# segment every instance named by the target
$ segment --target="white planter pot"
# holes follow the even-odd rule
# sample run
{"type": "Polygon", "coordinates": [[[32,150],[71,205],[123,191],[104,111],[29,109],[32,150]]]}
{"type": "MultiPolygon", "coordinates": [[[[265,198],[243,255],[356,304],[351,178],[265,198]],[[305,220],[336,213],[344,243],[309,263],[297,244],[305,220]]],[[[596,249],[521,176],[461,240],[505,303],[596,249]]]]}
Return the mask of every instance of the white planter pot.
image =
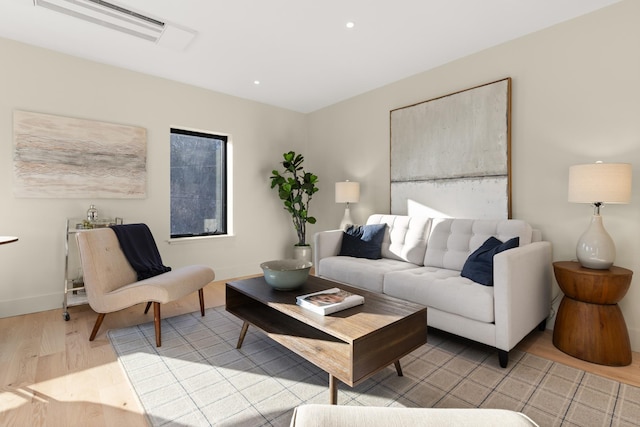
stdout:
{"type": "Polygon", "coordinates": [[[294,250],[294,254],[293,258],[296,259],[304,260],[310,262],[312,262],[312,250],[310,245],[304,246],[298,246],[294,245],[293,250],[294,250]]]}

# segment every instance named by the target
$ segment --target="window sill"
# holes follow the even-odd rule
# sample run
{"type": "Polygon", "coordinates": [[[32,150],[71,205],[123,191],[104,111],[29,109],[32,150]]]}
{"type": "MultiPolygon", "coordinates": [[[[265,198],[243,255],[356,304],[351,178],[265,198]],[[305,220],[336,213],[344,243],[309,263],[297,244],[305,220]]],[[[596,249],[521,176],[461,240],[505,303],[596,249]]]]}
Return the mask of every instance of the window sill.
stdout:
{"type": "Polygon", "coordinates": [[[166,242],[171,245],[174,244],[184,244],[205,241],[215,239],[223,239],[235,237],[233,234],[225,234],[223,235],[219,235],[197,236],[189,237],[173,238],[167,239],[166,242]]]}

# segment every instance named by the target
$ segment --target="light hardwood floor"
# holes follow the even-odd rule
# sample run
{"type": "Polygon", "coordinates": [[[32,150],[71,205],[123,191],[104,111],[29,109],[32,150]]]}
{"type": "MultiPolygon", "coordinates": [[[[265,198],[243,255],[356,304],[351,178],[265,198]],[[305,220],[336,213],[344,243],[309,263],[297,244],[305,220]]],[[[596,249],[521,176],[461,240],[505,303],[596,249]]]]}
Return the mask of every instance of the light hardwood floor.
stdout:
{"type": "MultiPolygon", "coordinates": [[[[140,304],[129,309],[107,315],[100,331],[93,343],[87,340],[97,316],[87,305],[70,308],[71,321],[65,322],[62,317],[62,309],[0,319],[0,426],[123,426],[131,427],[148,425],[140,405],[117,361],[106,335],[106,330],[152,321],[152,313],[143,315],[144,305],[140,304]]],[[[553,346],[550,331],[542,333],[535,331],[517,347],[536,355],[620,381],[640,386],[640,354],[634,352],[632,365],[620,368],[607,367],[584,362],[564,354],[553,346]]],[[[197,293],[162,307],[162,318],[199,310],[197,293]]],[[[224,304],[224,280],[205,286],[205,299],[207,308],[224,304]]]]}

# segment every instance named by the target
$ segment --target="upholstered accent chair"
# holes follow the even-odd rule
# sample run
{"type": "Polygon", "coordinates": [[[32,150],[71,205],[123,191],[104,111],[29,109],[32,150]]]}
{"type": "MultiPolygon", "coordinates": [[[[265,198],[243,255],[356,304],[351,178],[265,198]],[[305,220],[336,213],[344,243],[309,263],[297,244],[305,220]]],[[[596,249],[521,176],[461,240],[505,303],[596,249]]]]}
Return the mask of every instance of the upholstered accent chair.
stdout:
{"type": "Polygon", "coordinates": [[[161,347],[161,312],[160,305],[180,298],[198,290],[201,315],[205,316],[203,287],[215,279],[214,270],[207,266],[195,265],[182,267],[139,281],[138,276],[122,251],[118,238],[110,227],[80,232],[76,235],[83,272],[85,288],[89,304],[93,310],[99,314],[89,339],[94,340],[106,314],[124,309],[140,303],[147,303],[145,314],[153,303],[156,345],[161,347]]]}

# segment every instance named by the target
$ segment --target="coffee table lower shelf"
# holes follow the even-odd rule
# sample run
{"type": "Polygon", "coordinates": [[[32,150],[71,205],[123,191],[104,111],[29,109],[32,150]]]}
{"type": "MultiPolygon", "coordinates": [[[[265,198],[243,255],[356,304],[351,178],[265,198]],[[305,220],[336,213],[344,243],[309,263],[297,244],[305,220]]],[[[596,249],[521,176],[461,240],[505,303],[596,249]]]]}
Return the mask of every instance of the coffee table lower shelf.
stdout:
{"type": "MultiPolygon", "coordinates": [[[[278,327],[278,321],[273,318],[279,316],[273,312],[269,313],[270,318],[269,322],[263,322],[261,316],[256,316],[255,311],[246,309],[238,310],[227,310],[231,313],[244,320],[236,348],[240,349],[250,324],[265,332],[269,337],[327,372],[329,367],[311,361],[309,355],[313,354],[314,361],[317,357],[325,360],[332,359],[332,367],[346,366],[350,361],[350,346],[346,343],[312,328],[300,322],[295,329],[278,327]]],[[[337,404],[337,377],[329,372],[329,404],[337,404]]],[[[396,359],[393,363],[399,376],[403,376],[400,361],[396,359]]],[[[340,380],[352,387],[360,383],[348,380],[345,375],[340,380]]],[[[270,311],[263,308],[253,307],[257,311],[270,311]]],[[[368,378],[373,373],[360,380],[368,378]]]]}
{"type": "MultiPolygon", "coordinates": [[[[272,339],[328,373],[329,377],[329,403],[335,404],[337,400],[337,380],[353,387],[388,366],[394,363],[398,376],[402,376],[399,359],[422,345],[426,342],[426,308],[418,309],[408,315],[398,315],[394,321],[379,328],[362,327],[364,333],[357,326],[357,316],[361,316],[363,320],[370,318],[371,313],[365,312],[362,306],[344,311],[335,317],[323,316],[304,310],[295,304],[295,293],[290,294],[291,301],[283,303],[277,299],[287,300],[285,293],[273,294],[274,301],[258,300],[265,297],[260,291],[252,292],[252,288],[242,288],[243,283],[256,286],[255,279],[228,283],[226,289],[226,310],[244,321],[236,348],[241,347],[249,325],[255,326],[272,339]],[[353,328],[341,336],[342,327],[348,325],[353,328]]],[[[377,306],[373,300],[369,309],[373,309],[377,306]]],[[[374,300],[379,297],[372,295],[370,299],[374,300]]],[[[334,285],[331,281],[326,285],[334,285]]],[[[385,313],[382,317],[389,316],[385,313]]]]}

